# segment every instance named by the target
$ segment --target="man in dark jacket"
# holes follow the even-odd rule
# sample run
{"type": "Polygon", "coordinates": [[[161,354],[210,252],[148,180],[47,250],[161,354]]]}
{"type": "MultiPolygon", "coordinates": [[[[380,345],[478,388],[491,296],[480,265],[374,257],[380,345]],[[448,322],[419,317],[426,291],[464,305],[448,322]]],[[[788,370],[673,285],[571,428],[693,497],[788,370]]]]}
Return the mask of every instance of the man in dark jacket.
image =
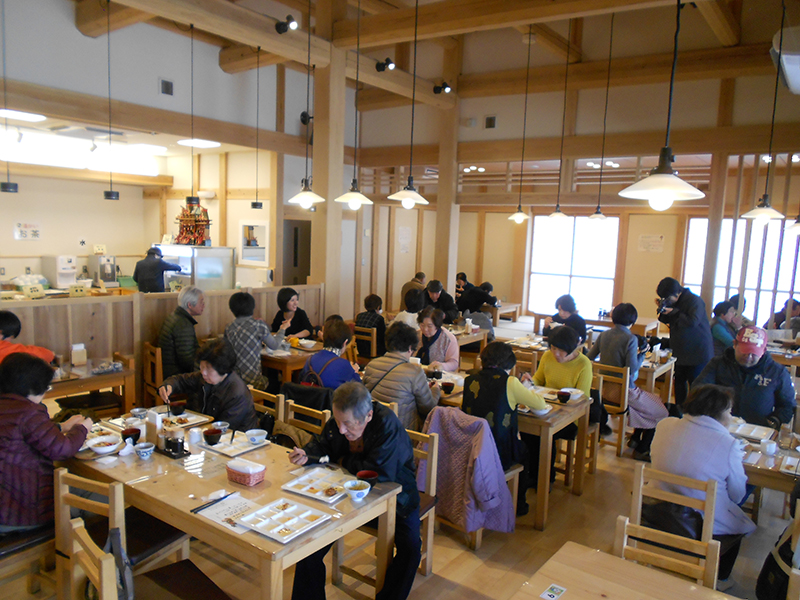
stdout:
{"type": "MultiPolygon", "coordinates": [[[[361,470],[372,470],[378,473],[378,482],[398,482],[403,487],[397,498],[395,536],[396,555],[387,570],[383,588],[376,595],[376,600],[404,600],[410,592],[421,557],[419,507],[420,499],[416,484],[412,444],[409,437],[396,415],[380,403],[373,402],[367,389],[362,383],[348,382],[340,386],[334,394],[332,409],[334,419],[328,421],[320,437],[301,449],[295,448],[288,456],[292,463],[304,466],[312,456],[315,460],[327,455],[332,463],[339,463],[353,474],[361,470]]],[[[324,600],[326,571],[322,560],[331,546],[327,546],[297,563],[291,600],[324,600]]]]}
{"type": "Polygon", "coordinates": [[[473,285],[462,292],[457,301],[457,306],[459,310],[463,312],[468,311],[475,313],[480,311],[482,306],[485,304],[492,306],[496,306],[498,299],[490,294],[494,291],[491,283],[487,281],[477,286],[473,285]]]}
{"type": "Polygon", "coordinates": [[[181,266],[176,264],[166,262],[162,258],[162,254],[160,249],[156,247],[150,247],[145,258],[137,262],[133,275],[133,279],[137,283],[139,291],[147,293],[158,292],[165,292],[163,273],[167,271],[182,271],[181,266]]]}
{"type": "Polygon", "coordinates": [[[668,277],[661,280],[656,288],[659,299],[659,320],[669,326],[670,334],[670,346],[676,358],[674,374],[676,404],[682,405],[688,393],[688,384],[697,378],[704,367],[713,356],[713,342],[705,305],[702,299],[680,285],[676,279],[668,277]]]}
{"type": "Polygon", "coordinates": [[[437,280],[431,280],[426,287],[426,293],[424,294],[425,306],[433,306],[443,311],[445,316],[444,322],[451,325],[459,315],[459,310],[452,296],[444,290],[441,281],[437,280]]]}
{"type": "Polygon", "coordinates": [[[794,386],[791,378],[785,367],[775,362],[766,350],[767,334],[763,329],[753,326],[748,326],[739,330],[732,348],[726,349],[722,356],[713,358],[692,385],[710,383],[733,388],[735,394],[732,414],[741,417],[749,423],[777,427],[792,420],[796,403],[794,386]]]}
{"type": "Polygon", "coordinates": [[[194,286],[189,286],[182,289],[178,297],[179,306],[165,319],[160,332],[158,345],[161,349],[163,374],[165,378],[181,373],[187,373],[195,371],[195,356],[199,347],[194,327],[197,323],[194,317],[202,315],[204,308],[204,296],[202,290],[194,286]]]}

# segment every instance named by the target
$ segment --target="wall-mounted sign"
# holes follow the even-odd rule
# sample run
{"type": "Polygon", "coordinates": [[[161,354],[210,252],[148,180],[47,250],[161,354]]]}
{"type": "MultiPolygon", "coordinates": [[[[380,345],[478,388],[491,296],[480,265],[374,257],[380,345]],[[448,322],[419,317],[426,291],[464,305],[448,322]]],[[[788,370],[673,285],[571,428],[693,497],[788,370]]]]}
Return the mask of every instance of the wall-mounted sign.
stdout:
{"type": "Polygon", "coordinates": [[[41,228],[39,223],[19,221],[15,223],[13,235],[15,240],[26,241],[35,241],[41,239],[41,228]]]}
{"type": "Polygon", "coordinates": [[[640,234],[638,241],[638,251],[641,252],[662,253],[664,250],[664,246],[665,240],[663,235],[655,234],[640,234]]]}

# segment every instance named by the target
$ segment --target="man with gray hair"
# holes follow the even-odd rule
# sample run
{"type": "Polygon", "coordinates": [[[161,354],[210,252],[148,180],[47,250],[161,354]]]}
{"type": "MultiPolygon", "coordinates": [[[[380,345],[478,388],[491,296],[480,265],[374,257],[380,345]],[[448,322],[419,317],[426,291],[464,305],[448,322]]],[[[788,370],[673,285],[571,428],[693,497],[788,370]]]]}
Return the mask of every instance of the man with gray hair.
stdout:
{"type": "MultiPolygon", "coordinates": [[[[395,536],[396,554],[386,573],[384,586],[376,595],[376,600],[404,600],[410,592],[421,557],[419,506],[420,499],[416,484],[412,444],[409,437],[396,415],[382,404],[373,401],[367,388],[359,382],[348,382],[336,388],[332,403],[333,419],[329,420],[320,437],[307,444],[303,449],[295,448],[288,456],[292,463],[300,465],[328,456],[331,463],[339,463],[354,475],[363,469],[378,472],[378,482],[395,482],[403,487],[397,497],[395,536]]],[[[325,600],[326,571],[323,559],[331,546],[327,546],[297,563],[291,600],[325,600]]]]}
{"type": "Polygon", "coordinates": [[[199,346],[194,327],[197,323],[195,317],[202,315],[204,308],[204,295],[201,289],[194,286],[189,286],[182,289],[178,296],[178,307],[165,319],[160,332],[158,344],[161,349],[163,374],[165,379],[175,374],[196,372],[195,359],[199,346]]]}

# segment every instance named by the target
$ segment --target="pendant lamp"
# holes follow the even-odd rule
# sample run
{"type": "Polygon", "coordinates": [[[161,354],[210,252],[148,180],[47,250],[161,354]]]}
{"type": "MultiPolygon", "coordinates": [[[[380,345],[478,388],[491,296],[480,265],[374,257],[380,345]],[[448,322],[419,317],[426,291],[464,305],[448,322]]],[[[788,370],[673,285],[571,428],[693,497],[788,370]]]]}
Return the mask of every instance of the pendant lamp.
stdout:
{"type": "MultiPolygon", "coordinates": [[[[771,207],[769,195],[769,190],[770,174],[776,162],[772,152],[775,123],[775,116],[777,104],[778,92],[782,66],[782,58],[783,36],[786,15],[785,2],[782,0],[782,12],[779,45],[775,83],[769,145],[767,173],[765,181],[765,190],[763,195],[755,208],[741,215],[744,219],[752,219],[765,224],[770,220],[777,219],[783,219],[786,217],[782,213],[771,207]]],[[[753,167],[757,170],[757,162],[753,167]]]]}
{"type": "Polygon", "coordinates": [[[258,45],[256,55],[257,60],[256,77],[256,151],[255,182],[256,186],[255,193],[255,201],[251,203],[251,209],[263,209],[263,203],[259,201],[259,125],[260,103],[260,57],[261,47],[258,45]]]}
{"type": "MultiPolygon", "coordinates": [[[[8,116],[7,98],[6,75],[6,39],[5,0],[1,0],[0,6],[2,22],[1,26],[2,28],[3,78],[3,98],[4,128],[4,133],[8,133],[8,116]]],[[[6,181],[0,183],[0,192],[11,193],[18,193],[18,184],[10,181],[10,160],[6,160],[6,181]]]]}
{"type": "Polygon", "coordinates": [[[428,201],[418,193],[413,183],[413,153],[415,106],[416,78],[417,56],[418,16],[419,8],[419,0],[416,0],[415,7],[414,38],[414,49],[413,72],[411,116],[411,130],[410,149],[409,172],[407,184],[403,189],[387,197],[391,200],[401,201],[403,208],[410,210],[417,204],[428,205],[428,201]]]}
{"type": "Polygon", "coordinates": [[[605,163],[605,147],[607,128],[607,117],[609,100],[610,80],[613,40],[615,13],[612,13],[611,20],[608,59],[607,81],[603,122],[603,130],[601,152],[597,207],[595,212],[588,218],[598,220],[603,220],[607,218],[602,212],[601,207],[601,202],[603,174],[605,163]]]}
{"type": "Polygon", "coordinates": [[[670,80],[666,134],[665,146],[661,149],[657,167],[652,170],[648,176],[619,192],[621,197],[648,201],[654,210],[665,210],[670,207],[673,201],[683,201],[703,198],[705,194],[693,186],[685,182],[677,176],[671,166],[674,159],[670,145],[670,133],[675,76],[678,56],[678,43],[680,28],[680,19],[682,7],[682,0],[677,0],[676,28],[674,37],[673,58],[670,80]]]}
{"type": "Polygon", "coordinates": [[[526,82],[523,117],[522,148],[520,170],[519,190],[517,211],[508,218],[518,224],[520,224],[531,217],[528,214],[522,211],[521,202],[523,182],[526,136],[527,112],[529,89],[531,50],[533,40],[532,27],[529,25],[526,76],[526,82]]]}
{"type": "MultiPolygon", "coordinates": [[[[195,140],[194,131],[194,26],[190,23],[190,114],[191,140],[195,140]]],[[[193,154],[195,145],[190,145],[191,151],[191,159],[190,163],[191,175],[191,189],[190,196],[185,197],[187,206],[199,206],[199,196],[195,195],[194,166],[193,154]]]]}
{"type": "Polygon", "coordinates": [[[310,25],[311,5],[311,1],[309,0],[308,5],[309,20],[307,42],[307,100],[306,109],[301,116],[301,120],[306,126],[305,163],[305,176],[301,181],[301,191],[287,201],[290,204],[298,204],[301,208],[308,209],[314,204],[325,202],[325,199],[314,193],[311,189],[312,178],[308,175],[310,135],[310,122],[313,118],[310,114],[310,85],[311,73],[313,68],[311,62],[311,29],[310,25]]]}
{"type": "Polygon", "coordinates": [[[361,1],[359,0],[357,10],[357,55],[356,76],[355,99],[355,146],[353,172],[353,176],[350,188],[348,192],[338,197],[333,201],[341,203],[347,203],[351,210],[358,210],[361,205],[373,205],[372,201],[361,193],[358,187],[357,173],[359,136],[358,135],[358,125],[359,121],[358,104],[360,65],[360,29],[361,7],[361,1]]]}
{"type": "Polygon", "coordinates": [[[564,97],[563,102],[562,125],[560,151],[558,188],[556,206],[554,212],[549,215],[550,218],[563,218],[567,216],[561,211],[560,204],[560,199],[562,186],[563,154],[565,134],[568,82],[569,62],[572,25],[572,20],[570,19],[569,23],[567,43],[567,57],[565,65],[564,97]]]}
{"type": "Polygon", "coordinates": [[[106,5],[107,27],[107,54],[108,98],[108,138],[109,160],[109,190],[104,191],[104,199],[109,200],[119,200],[119,192],[113,190],[113,183],[112,164],[113,166],[111,147],[111,139],[112,135],[111,130],[111,78],[110,27],[111,0],[108,0],[106,5]]]}

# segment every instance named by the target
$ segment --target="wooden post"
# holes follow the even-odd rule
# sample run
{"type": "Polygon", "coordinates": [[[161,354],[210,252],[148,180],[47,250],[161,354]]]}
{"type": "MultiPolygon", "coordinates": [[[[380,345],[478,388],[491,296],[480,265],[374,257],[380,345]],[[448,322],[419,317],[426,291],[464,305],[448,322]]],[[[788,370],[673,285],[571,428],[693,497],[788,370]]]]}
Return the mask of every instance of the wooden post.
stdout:
{"type": "Polygon", "coordinates": [[[227,219],[228,171],[228,153],[222,153],[219,157],[219,187],[218,191],[219,203],[219,246],[227,246],[227,230],[228,226],[227,219]]]}
{"type": "MultiPolygon", "coordinates": [[[[274,269],[273,284],[282,286],[283,280],[283,258],[284,190],[284,152],[273,153],[273,160],[271,172],[273,176],[275,195],[270,212],[272,229],[274,233],[271,237],[270,248],[270,262],[274,269]]],[[[281,133],[285,132],[286,69],[282,64],[276,66],[276,131],[281,133]]]]}

